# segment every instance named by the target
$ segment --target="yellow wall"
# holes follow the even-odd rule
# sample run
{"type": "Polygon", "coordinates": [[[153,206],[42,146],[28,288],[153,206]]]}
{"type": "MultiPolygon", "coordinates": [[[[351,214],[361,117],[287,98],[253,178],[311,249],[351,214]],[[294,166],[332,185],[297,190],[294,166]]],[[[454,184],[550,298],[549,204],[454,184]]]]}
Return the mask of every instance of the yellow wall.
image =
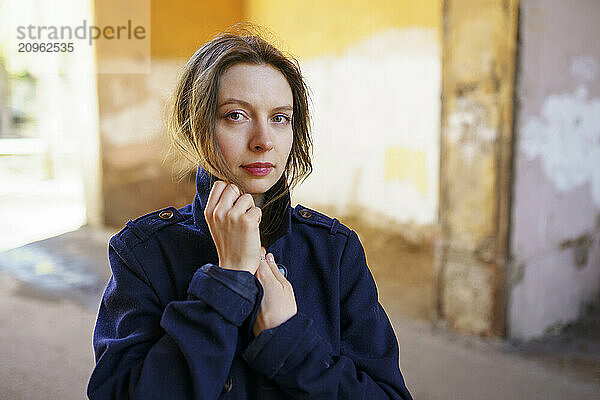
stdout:
{"type": "Polygon", "coordinates": [[[197,48],[214,35],[227,27],[243,20],[243,0],[209,1],[169,0],[151,0],[151,28],[152,32],[151,53],[153,58],[189,58],[197,48]]]}
{"type": "Polygon", "coordinates": [[[341,214],[351,207],[364,207],[402,222],[413,222],[426,225],[436,223],[437,213],[439,165],[440,69],[440,43],[442,0],[404,0],[342,1],[246,0],[244,14],[250,21],[258,24],[272,34],[275,44],[299,59],[314,101],[313,124],[315,151],[313,175],[296,191],[298,200],[316,206],[336,205],[341,214]],[[321,187],[337,187],[335,192],[323,191],[321,187]]]}
{"type": "Polygon", "coordinates": [[[330,1],[314,0],[305,1],[287,0],[250,0],[246,2],[247,9],[245,14],[250,20],[270,28],[289,46],[288,50],[299,58],[307,58],[330,52],[339,53],[349,45],[376,32],[392,28],[420,27],[439,30],[441,22],[442,0],[403,0],[375,0],[371,1],[355,0],[334,0],[330,1]]]}
{"type": "Polygon", "coordinates": [[[428,195],[429,181],[426,172],[426,152],[422,150],[415,150],[402,146],[391,146],[386,149],[385,158],[385,181],[391,181],[395,180],[402,181],[411,180],[421,195],[425,196],[428,195]]]}

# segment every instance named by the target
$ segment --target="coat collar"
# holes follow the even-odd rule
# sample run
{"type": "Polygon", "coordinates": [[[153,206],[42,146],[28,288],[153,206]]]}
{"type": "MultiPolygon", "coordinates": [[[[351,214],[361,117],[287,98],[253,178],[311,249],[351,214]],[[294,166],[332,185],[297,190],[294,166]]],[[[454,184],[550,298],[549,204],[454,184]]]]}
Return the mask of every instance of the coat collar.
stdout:
{"type": "MultiPolygon", "coordinates": [[[[204,217],[204,212],[213,183],[220,179],[205,171],[199,165],[196,176],[196,187],[197,191],[192,206],[192,210],[194,221],[194,225],[203,232],[211,237],[209,228],[204,217]]],[[[290,232],[291,222],[292,207],[288,206],[285,213],[283,220],[279,228],[269,241],[269,242],[265,247],[269,246],[279,239],[290,232]]],[[[289,193],[286,196],[287,203],[290,204],[290,198],[289,193]]]]}

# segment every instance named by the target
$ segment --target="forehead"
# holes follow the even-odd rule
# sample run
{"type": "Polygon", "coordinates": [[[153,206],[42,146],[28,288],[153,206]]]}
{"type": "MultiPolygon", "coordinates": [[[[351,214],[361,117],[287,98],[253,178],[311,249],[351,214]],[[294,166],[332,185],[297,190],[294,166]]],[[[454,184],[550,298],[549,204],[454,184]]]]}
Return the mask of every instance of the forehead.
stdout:
{"type": "Polygon", "coordinates": [[[252,104],[276,107],[292,104],[292,91],[285,77],[278,69],[266,64],[256,65],[241,63],[229,67],[222,75],[219,83],[218,98],[219,105],[223,102],[231,98],[245,101],[252,104]]]}

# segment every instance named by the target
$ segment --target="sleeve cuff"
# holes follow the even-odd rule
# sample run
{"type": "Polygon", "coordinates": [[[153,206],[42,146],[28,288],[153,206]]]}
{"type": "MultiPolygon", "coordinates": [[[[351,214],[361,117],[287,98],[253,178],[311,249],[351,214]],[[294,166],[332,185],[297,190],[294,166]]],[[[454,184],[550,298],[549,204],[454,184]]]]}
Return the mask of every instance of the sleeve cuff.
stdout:
{"type": "Polygon", "coordinates": [[[189,295],[201,300],[214,309],[225,319],[237,326],[240,326],[253,310],[259,290],[257,286],[256,279],[253,275],[246,271],[236,271],[223,269],[213,264],[205,264],[196,271],[189,286],[188,291],[189,295]]]}
{"type": "Polygon", "coordinates": [[[314,330],[312,324],[312,320],[303,314],[299,312],[279,326],[261,332],[249,345],[243,353],[243,357],[253,369],[257,370],[270,379],[283,370],[287,370],[301,363],[311,349],[317,345],[320,340],[319,336],[314,330]]]}

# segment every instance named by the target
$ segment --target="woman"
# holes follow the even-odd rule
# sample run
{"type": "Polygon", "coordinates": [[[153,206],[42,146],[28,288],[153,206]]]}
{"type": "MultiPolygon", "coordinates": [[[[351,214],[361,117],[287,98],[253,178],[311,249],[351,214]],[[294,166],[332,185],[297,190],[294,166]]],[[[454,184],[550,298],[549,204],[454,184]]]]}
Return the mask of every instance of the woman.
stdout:
{"type": "Polygon", "coordinates": [[[338,221],[302,206],[290,207],[290,188],[311,172],[309,114],[306,88],[296,61],[283,55],[259,36],[245,33],[223,33],[202,46],[188,61],[175,92],[169,130],[176,145],[199,163],[196,179],[197,193],[192,204],[179,209],[169,207],[131,221],[109,241],[109,256],[112,274],[101,303],[93,339],[97,362],[87,389],[90,399],[260,399],[315,398],[326,399],[411,399],[398,366],[398,345],[387,316],[378,301],[376,288],[356,233],[338,221]]]}

